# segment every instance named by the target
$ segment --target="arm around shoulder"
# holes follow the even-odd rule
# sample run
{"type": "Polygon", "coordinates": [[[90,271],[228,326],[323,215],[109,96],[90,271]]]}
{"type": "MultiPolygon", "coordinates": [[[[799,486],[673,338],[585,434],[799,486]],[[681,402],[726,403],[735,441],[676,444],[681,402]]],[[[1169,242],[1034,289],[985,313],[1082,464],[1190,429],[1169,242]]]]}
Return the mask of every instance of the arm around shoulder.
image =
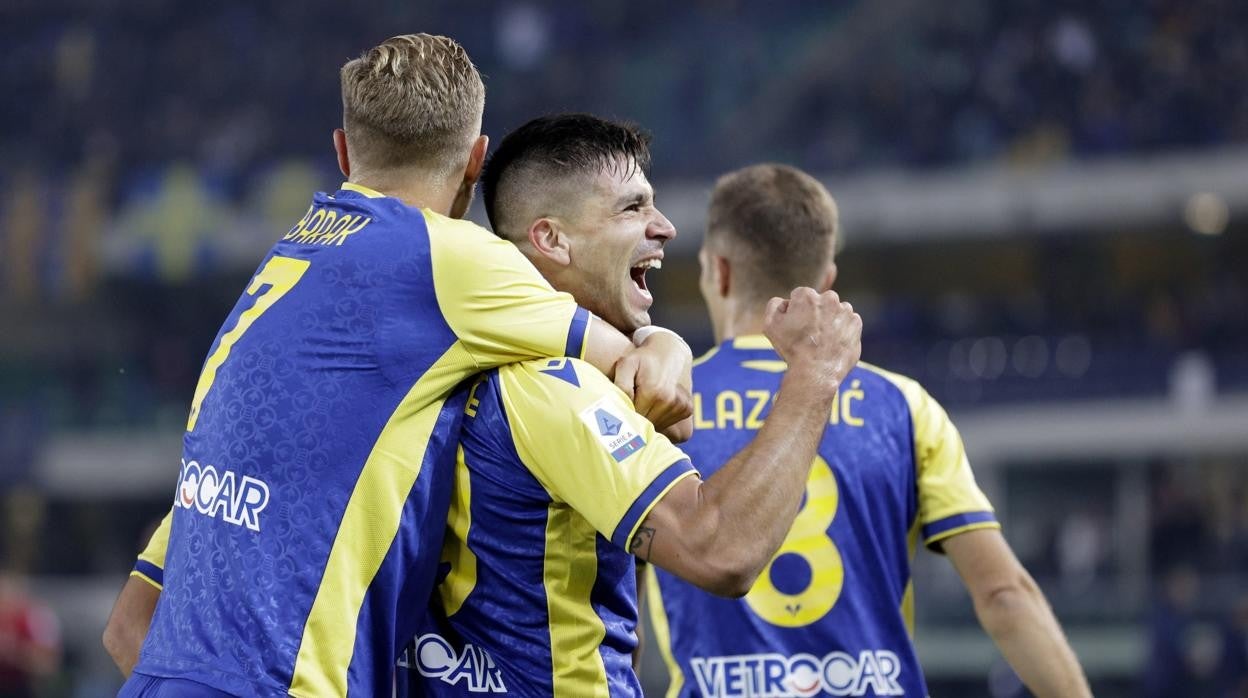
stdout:
{"type": "Polygon", "coordinates": [[[1066,698],[1092,695],[1085,675],[1059,624],[1042,592],[1011,550],[998,529],[977,529],[953,536],[940,542],[944,551],[961,577],[972,598],[978,619],[1027,688],[1040,698],[1051,696],[1066,698]]]}
{"type": "Polygon", "coordinates": [[[636,409],[674,442],[686,441],[692,434],[692,398],[691,383],[692,353],[683,339],[671,331],[651,328],[651,332],[635,337],[636,345],[617,330],[604,322],[590,322],[584,344],[584,358],[609,377],[633,400],[636,409]]]}

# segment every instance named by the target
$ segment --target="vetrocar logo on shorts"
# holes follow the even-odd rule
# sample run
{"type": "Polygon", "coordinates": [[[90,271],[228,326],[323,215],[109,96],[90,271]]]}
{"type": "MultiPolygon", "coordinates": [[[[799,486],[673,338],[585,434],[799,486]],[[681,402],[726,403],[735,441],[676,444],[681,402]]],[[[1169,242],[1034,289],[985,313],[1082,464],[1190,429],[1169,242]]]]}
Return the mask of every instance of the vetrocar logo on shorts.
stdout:
{"type": "Polygon", "coordinates": [[[818,695],[847,696],[864,696],[870,691],[879,696],[904,695],[905,691],[897,681],[901,671],[901,663],[893,652],[885,650],[862,650],[857,658],[845,652],[832,652],[820,658],[809,654],[799,654],[788,657],[774,653],[691,659],[691,664],[699,689],[704,696],[719,698],[770,698],[809,697],[818,695]]]}
{"type": "Polygon", "coordinates": [[[196,461],[183,461],[174,506],[197,511],[202,514],[256,531],[260,530],[260,514],[269,503],[269,488],[265,482],[249,476],[237,477],[233,471],[219,469],[212,465],[201,465],[196,461]]]}
{"type": "Polygon", "coordinates": [[[466,644],[461,653],[457,653],[452,645],[439,635],[431,633],[416,637],[414,647],[410,647],[399,659],[398,667],[414,668],[424,677],[438,679],[450,685],[456,685],[462,680],[466,689],[472,693],[508,693],[502,674],[487,651],[472,644],[466,644]]]}

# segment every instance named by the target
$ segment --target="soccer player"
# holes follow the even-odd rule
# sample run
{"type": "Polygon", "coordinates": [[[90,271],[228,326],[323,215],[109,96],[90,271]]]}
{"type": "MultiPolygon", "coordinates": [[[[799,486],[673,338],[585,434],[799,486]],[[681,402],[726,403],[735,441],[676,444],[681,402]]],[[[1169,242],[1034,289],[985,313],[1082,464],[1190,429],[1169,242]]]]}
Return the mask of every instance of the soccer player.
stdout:
{"type": "MultiPolygon", "coordinates": [[[[748,594],[740,599],[716,598],[662,569],[646,584],[658,642],[671,671],[670,697],[928,695],[912,642],[912,592],[910,566],[916,541],[948,556],[970,592],[981,623],[1025,683],[1037,696],[1090,696],[1086,680],[1040,590],[1007,546],[989,503],[975,483],[958,433],[942,408],[913,380],[861,363],[843,380],[840,395],[827,413],[800,511],[780,550],[748,594]]],[[[765,335],[768,297],[799,285],[830,289],[837,275],[833,257],[838,211],[826,189],[806,173],[781,165],[756,165],[721,177],[713,191],[702,250],[700,283],[719,345],[694,364],[695,434],[683,448],[712,479],[778,417],[771,401],[795,368],[765,335]]]]}
{"type": "MultiPolygon", "coordinates": [[[[636,696],[641,689],[631,664],[637,618],[634,554],[717,594],[743,595],[788,531],[842,376],[858,360],[861,319],[832,292],[817,294],[809,288],[793,291],[788,301],[772,299],[761,327],[791,364],[766,429],[712,477],[703,481],[688,458],[639,416],[625,394],[577,359],[547,359],[506,366],[485,373],[470,390],[444,556],[449,568],[428,623],[403,659],[416,695],[461,695],[503,691],[526,696],[636,696]]],[[[647,137],[634,128],[585,115],[563,115],[533,120],[505,137],[482,176],[486,208],[496,233],[516,243],[553,285],[625,332],[648,323],[647,269],[657,267],[675,230],[658,209],[646,174],[650,160],[647,137]]]]}
{"type": "MultiPolygon", "coordinates": [[[[465,212],[487,148],[480,130],[484,91],[480,77],[461,47],[443,36],[413,35],[390,38],[342,68],[344,121],[333,140],[347,182],[334,194],[316,194],[304,217],[274,245],[227,319],[210,351],[193,397],[162,569],[141,561],[113,615],[119,619],[142,617],[158,589],[144,583],[164,584],[141,653],[122,695],[379,695],[390,692],[398,649],[411,638],[434,581],[447,513],[459,425],[468,395],[456,387],[472,375],[510,361],[547,356],[584,357],[599,368],[610,369],[629,340],[552,288],[511,244],[456,218],[465,212]]],[[[669,337],[643,361],[630,364],[625,381],[666,382],[646,400],[663,424],[686,350],[669,337]]],[[[105,642],[123,658],[144,628],[118,629],[111,623],[105,642]]]]}

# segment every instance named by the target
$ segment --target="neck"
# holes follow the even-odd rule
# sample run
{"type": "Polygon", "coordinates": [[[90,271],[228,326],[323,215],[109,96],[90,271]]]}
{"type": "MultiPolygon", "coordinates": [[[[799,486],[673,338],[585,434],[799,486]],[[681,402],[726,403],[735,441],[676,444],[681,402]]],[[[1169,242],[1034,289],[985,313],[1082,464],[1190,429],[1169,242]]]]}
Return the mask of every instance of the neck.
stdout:
{"type": "Polygon", "coordinates": [[[724,302],[718,318],[712,320],[716,337],[717,343],[721,343],[728,339],[748,335],[763,334],[765,326],[765,311],[758,304],[733,298],[727,298],[724,302]]]}
{"type": "Polygon", "coordinates": [[[375,172],[353,172],[348,181],[374,190],[386,196],[396,198],[413,207],[422,209],[426,208],[442,215],[449,215],[458,189],[425,173],[375,172]]]}

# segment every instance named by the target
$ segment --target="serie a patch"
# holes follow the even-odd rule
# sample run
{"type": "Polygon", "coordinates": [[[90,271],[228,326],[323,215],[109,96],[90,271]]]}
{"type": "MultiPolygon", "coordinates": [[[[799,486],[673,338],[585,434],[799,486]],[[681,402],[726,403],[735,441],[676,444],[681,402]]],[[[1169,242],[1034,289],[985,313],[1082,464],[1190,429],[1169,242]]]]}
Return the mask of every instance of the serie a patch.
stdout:
{"type": "Polygon", "coordinates": [[[624,415],[623,410],[609,397],[605,397],[580,412],[580,418],[597,438],[600,443],[617,462],[621,462],[645,446],[645,440],[624,415]]]}

